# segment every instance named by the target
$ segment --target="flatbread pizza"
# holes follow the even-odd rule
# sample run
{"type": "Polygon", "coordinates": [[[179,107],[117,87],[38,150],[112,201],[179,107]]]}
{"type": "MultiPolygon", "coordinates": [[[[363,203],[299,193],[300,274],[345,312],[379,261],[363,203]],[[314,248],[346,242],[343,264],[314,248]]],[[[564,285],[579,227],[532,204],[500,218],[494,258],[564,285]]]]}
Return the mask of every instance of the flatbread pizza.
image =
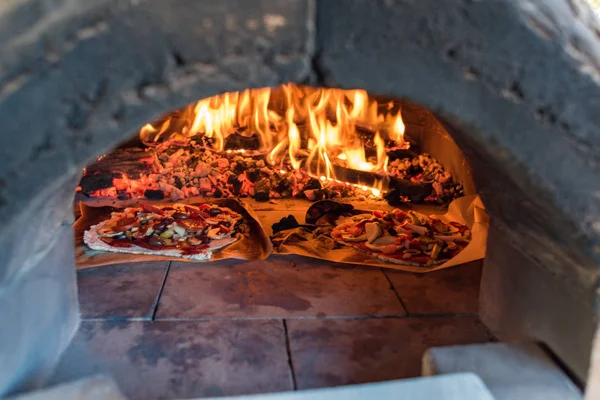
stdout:
{"type": "Polygon", "coordinates": [[[338,217],[330,234],[337,243],[354,248],[369,254],[383,261],[397,264],[415,266],[433,266],[441,264],[456,256],[469,244],[471,237],[471,231],[467,226],[456,222],[445,222],[436,216],[428,216],[412,211],[402,211],[397,209],[391,212],[381,211],[362,212],[356,215],[338,217]]]}
{"type": "Polygon", "coordinates": [[[211,258],[212,253],[239,240],[239,234],[236,230],[243,216],[227,208],[212,204],[189,205],[185,204],[172,204],[161,206],[140,203],[137,207],[130,207],[112,213],[110,218],[92,226],[84,232],[83,240],[91,249],[112,252],[178,257],[196,260],[207,260],[211,258]]]}

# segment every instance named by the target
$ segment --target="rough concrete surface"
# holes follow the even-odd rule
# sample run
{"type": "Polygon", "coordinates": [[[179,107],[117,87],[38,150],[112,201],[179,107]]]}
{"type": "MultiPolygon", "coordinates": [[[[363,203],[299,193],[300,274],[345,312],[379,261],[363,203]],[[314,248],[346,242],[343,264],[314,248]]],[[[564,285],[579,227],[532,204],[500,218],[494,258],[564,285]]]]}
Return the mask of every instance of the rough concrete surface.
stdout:
{"type": "MultiPolygon", "coordinates": [[[[291,81],[367,89],[373,93],[407,98],[428,108],[443,120],[473,166],[475,183],[495,224],[526,257],[526,262],[545,270],[547,278],[564,285],[579,308],[596,310],[600,259],[600,115],[597,111],[600,94],[600,28],[581,0],[512,0],[490,1],[450,0],[357,0],[333,1],[287,0],[220,1],[100,0],[95,2],[23,0],[0,3],[0,120],[3,129],[0,138],[0,224],[0,286],[13,285],[22,266],[31,265],[30,256],[42,257],[57,228],[70,222],[70,199],[83,165],[131,135],[141,125],[168,110],[214,93],[291,81]],[[25,231],[39,240],[14,243],[12,233],[25,231]]],[[[552,328],[563,322],[549,317],[543,323],[552,328]]],[[[540,303],[537,313],[551,315],[546,304],[540,303]]],[[[571,368],[584,370],[588,367],[579,359],[571,368]]],[[[569,336],[558,338],[559,347],[567,347],[569,336]]]]}
{"type": "Polygon", "coordinates": [[[423,376],[442,375],[463,372],[472,372],[481,378],[496,400],[526,399],[531,400],[583,400],[581,392],[573,383],[538,345],[531,343],[487,343],[470,345],[441,347],[429,349],[423,357],[423,376]]]}

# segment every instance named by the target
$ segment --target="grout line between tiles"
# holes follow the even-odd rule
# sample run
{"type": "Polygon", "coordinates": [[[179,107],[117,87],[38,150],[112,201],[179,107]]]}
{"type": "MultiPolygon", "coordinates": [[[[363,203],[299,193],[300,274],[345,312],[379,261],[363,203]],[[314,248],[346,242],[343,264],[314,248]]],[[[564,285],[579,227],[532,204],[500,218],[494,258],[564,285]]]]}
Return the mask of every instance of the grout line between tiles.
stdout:
{"type": "MultiPolygon", "coordinates": [[[[154,319],[153,321],[225,321],[229,320],[234,321],[280,321],[283,317],[287,320],[333,320],[350,319],[354,320],[369,319],[407,319],[407,315],[376,315],[358,316],[328,316],[324,317],[310,316],[290,316],[284,317],[280,316],[264,317],[209,317],[183,318],[163,317],[154,319]]],[[[477,317],[477,314],[415,314],[410,316],[411,319],[446,318],[454,318],[477,317]]]]}
{"type": "Polygon", "coordinates": [[[395,294],[398,300],[406,313],[406,317],[410,317],[412,316],[409,311],[402,299],[396,290],[384,268],[380,268],[384,275],[388,283],[395,294]]]}
{"type": "Polygon", "coordinates": [[[82,318],[81,321],[84,322],[100,322],[100,321],[104,322],[108,321],[115,322],[150,322],[152,321],[150,317],[118,317],[114,318],[82,318]]]}
{"type": "Polygon", "coordinates": [[[297,391],[297,382],[294,368],[290,343],[288,331],[287,323],[286,319],[282,319],[282,323],[284,331],[286,351],[287,353],[288,362],[290,374],[290,378],[292,383],[292,387],[294,391],[297,391]]]}
{"type": "MultiPolygon", "coordinates": [[[[444,318],[459,318],[478,317],[478,314],[414,314],[409,317],[402,315],[343,316],[329,316],[325,317],[309,316],[295,316],[283,317],[279,316],[267,317],[208,317],[186,318],[172,318],[166,317],[162,318],[136,317],[126,318],[82,318],[81,321],[123,321],[146,322],[176,322],[197,321],[201,322],[220,321],[270,321],[295,320],[342,320],[346,319],[351,320],[386,319],[421,319],[444,318]]],[[[493,335],[490,336],[493,340],[493,335]]]]}
{"type": "Polygon", "coordinates": [[[154,302],[152,306],[151,320],[154,321],[158,308],[159,303],[168,277],[169,272],[171,267],[172,261],[169,261],[158,293],[154,302]]]}

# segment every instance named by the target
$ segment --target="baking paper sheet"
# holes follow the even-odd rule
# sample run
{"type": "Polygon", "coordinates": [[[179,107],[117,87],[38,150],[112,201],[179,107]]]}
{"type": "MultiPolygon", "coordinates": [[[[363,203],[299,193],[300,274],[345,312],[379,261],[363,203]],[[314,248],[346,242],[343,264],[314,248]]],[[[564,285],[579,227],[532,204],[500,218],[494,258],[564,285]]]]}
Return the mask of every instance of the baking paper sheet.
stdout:
{"type": "MultiPolygon", "coordinates": [[[[472,230],[472,239],[465,249],[455,257],[440,265],[431,267],[409,266],[394,264],[385,262],[353,248],[341,246],[335,246],[335,242],[329,237],[325,235],[315,235],[311,232],[303,228],[298,228],[280,232],[273,237],[275,245],[274,254],[295,254],[329,261],[387,268],[411,272],[425,273],[462,264],[484,258],[485,254],[489,219],[478,195],[470,195],[455,200],[449,205],[447,213],[439,216],[444,222],[455,221],[467,225],[472,230]]],[[[412,208],[418,212],[418,208],[412,208]]]]}
{"type": "MultiPolygon", "coordinates": [[[[91,249],[83,242],[83,233],[93,225],[110,218],[112,212],[118,210],[112,207],[91,207],[81,203],[81,217],[74,223],[76,267],[80,269],[105,265],[134,262],[165,260],[171,260],[198,263],[202,263],[231,258],[245,260],[261,260],[267,258],[272,252],[272,245],[261,225],[257,216],[249,205],[233,199],[221,199],[210,201],[201,201],[205,203],[213,203],[223,207],[227,207],[241,214],[248,227],[249,233],[242,235],[240,240],[213,253],[211,259],[199,261],[176,257],[106,252],[91,249]]],[[[200,202],[192,200],[180,202],[182,203],[191,204],[200,202]]],[[[157,205],[163,204],[167,205],[172,203],[151,202],[146,202],[157,205]]]]}

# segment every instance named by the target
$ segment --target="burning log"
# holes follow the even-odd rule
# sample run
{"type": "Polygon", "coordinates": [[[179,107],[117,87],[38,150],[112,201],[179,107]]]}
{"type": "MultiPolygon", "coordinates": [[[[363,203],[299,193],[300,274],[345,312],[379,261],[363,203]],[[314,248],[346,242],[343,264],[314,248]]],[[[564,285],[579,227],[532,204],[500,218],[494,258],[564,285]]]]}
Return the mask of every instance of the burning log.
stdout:
{"type": "Polygon", "coordinates": [[[147,172],[151,169],[154,162],[154,154],[143,149],[139,148],[130,148],[128,149],[118,149],[106,155],[100,157],[97,161],[86,168],[86,176],[101,175],[110,175],[114,177],[121,177],[121,173],[133,179],[138,179],[142,173],[147,172]]]}
{"type": "Polygon", "coordinates": [[[236,131],[225,139],[225,150],[237,150],[241,149],[248,150],[258,150],[260,147],[260,139],[257,134],[253,133],[249,136],[241,135],[240,131],[236,131]]]}
{"type": "Polygon", "coordinates": [[[269,181],[266,177],[254,183],[254,196],[255,200],[265,202],[269,200],[270,198],[271,186],[269,181]]]}
{"type": "Polygon", "coordinates": [[[83,176],[80,182],[81,191],[86,195],[99,190],[113,187],[113,173],[95,173],[97,174],[87,175],[83,176]]]}
{"type": "Polygon", "coordinates": [[[144,195],[147,199],[152,200],[163,200],[165,197],[164,192],[160,190],[149,189],[145,190],[144,195]]]}

